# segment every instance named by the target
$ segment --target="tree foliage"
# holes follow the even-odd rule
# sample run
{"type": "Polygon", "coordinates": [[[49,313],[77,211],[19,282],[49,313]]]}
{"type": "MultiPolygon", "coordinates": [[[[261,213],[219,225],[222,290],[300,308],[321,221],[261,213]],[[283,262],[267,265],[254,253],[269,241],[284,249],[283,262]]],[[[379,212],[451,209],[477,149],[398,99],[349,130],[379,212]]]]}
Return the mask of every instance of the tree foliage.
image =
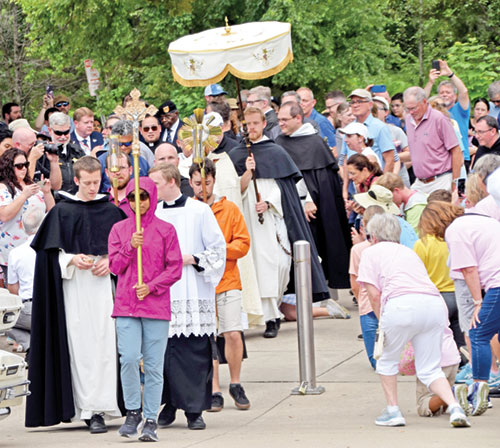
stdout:
{"type": "MultiPolygon", "coordinates": [[[[56,91],[69,94],[74,107],[86,105],[108,114],[133,87],[137,87],[148,101],[158,105],[169,97],[176,102],[182,113],[187,114],[202,100],[202,88],[183,88],[173,81],[167,48],[170,42],[184,35],[223,25],[225,15],[232,24],[266,20],[286,21],[292,23],[293,63],[280,73],[269,79],[242,83],[242,87],[247,88],[260,83],[271,86],[275,94],[304,85],[312,88],[321,101],[322,94],[332,89],[349,90],[372,83],[385,83],[393,93],[413,84],[424,84],[431,60],[437,58],[450,59],[450,65],[468,84],[472,92],[484,95],[485,87],[493,79],[498,78],[498,33],[500,0],[464,0],[460,3],[449,0],[335,0],[255,0],[248,2],[228,0],[11,0],[24,15],[21,20],[27,25],[21,33],[26,43],[26,58],[21,62],[25,84],[20,88],[24,95],[41,98],[44,84],[54,84],[56,91]],[[102,75],[98,101],[89,96],[84,74],[83,59],[92,59],[102,75]]],[[[234,95],[234,84],[229,76],[222,84],[234,95]]],[[[0,0],[2,8],[11,3],[7,0],[0,0]]],[[[0,56],[9,58],[0,47],[0,56]]],[[[10,81],[0,77],[0,81],[9,85],[10,81]]],[[[39,107],[39,98],[33,108],[39,107]]]]}

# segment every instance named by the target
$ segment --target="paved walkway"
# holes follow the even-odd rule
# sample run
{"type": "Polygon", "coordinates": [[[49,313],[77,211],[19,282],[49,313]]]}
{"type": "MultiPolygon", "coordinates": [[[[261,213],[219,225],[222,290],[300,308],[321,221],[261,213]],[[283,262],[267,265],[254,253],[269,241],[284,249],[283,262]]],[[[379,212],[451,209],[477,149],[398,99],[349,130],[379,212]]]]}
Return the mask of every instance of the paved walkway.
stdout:
{"type": "MultiPolygon", "coordinates": [[[[284,323],[278,337],[271,340],[262,339],[262,330],[249,331],[246,338],[249,358],[244,362],[242,380],[253,407],[247,411],[236,410],[227,392],[228,384],[227,369],[222,368],[221,383],[224,390],[225,407],[221,413],[205,414],[207,429],[203,431],[187,431],[185,417],[179,412],[175,423],[169,428],[159,430],[160,444],[174,448],[200,447],[207,448],[236,447],[288,448],[305,446],[314,448],[331,447],[359,448],[394,447],[464,447],[475,448],[498,447],[500,443],[500,399],[493,399],[494,408],[489,410],[482,416],[471,419],[473,427],[469,429],[454,429],[449,426],[447,415],[434,418],[419,418],[415,409],[415,382],[413,377],[401,377],[399,384],[400,406],[407,420],[407,426],[398,428],[377,428],[373,422],[384,406],[383,394],[377,376],[370,367],[361,342],[356,337],[360,332],[357,310],[346,292],[341,292],[339,301],[352,311],[352,320],[315,319],[317,381],[327,389],[321,396],[292,396],[289,391],[298,384],[298,365],[296,323],[284,323]]],[[[0,447],[63,447],[67,448],[117,446],[136,442],[118,437],[116,432],[122,420],[111,423],[108,434],[90,435],[82,423],[64,424],[51,428],[27,429],[23,427],[24,409],[17,407],[8,419],[0,422],[0,447]]]]}

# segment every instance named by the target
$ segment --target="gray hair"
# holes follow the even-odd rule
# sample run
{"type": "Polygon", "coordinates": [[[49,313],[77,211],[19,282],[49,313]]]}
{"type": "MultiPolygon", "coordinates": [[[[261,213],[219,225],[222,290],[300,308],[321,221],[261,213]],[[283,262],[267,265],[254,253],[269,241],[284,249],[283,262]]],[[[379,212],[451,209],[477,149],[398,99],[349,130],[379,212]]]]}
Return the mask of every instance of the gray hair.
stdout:
{"type": "Polygon", "coordinates": [[[314,99],[314,94],[312,90],[310,88],[306,87],[299,87],[301,88],[297,89],[297,93],[300,89],[301,90],[309,92],[310,96],[311,96],[311,100],[314,99]]]}
{"type": "Polygon", "coordinates": [[[25,211],[22,216],[22,224],[26,234],[31,235],[35,234],[40,226],[45,216],[45,214],[41,208],[32,206],[25,211]]]}
{"type": "Polygon", "coordinates": [[[301,100],[301,99],[299,94],[295,91],[287,91],[283,93],[281,97],[281,103],[284,103],[285,98],[290,97],[294,97],[299,105],[301,100]]]}
{"type": "Polygon", "coordinates": [[[495,98],[500,95],[500,80],[498,81],[496,81],[490,84],[488,88],[488,95],[490,99],[495,98]]]}
{"type": "Polygon", "coordinates": [[[453,88],[455,94],[457,94],[458,90],[456,86],[450,81],[448,80],[444,80],[439,83],[437,91],[438,91],[439,94],[439,91],[442,86],[449,86],[453,88]]]}
{"type": "Polygon", "coordinates": [[[489,115],[486,115],[477,119],[476,124],[481,121],[483,121],[491,128],[493,128],[498,131],[499,129],[499,127],[497,119],[489,115]]]}
{"type": "Polygon", "coordinates": [[[121,120],[117,122],[112,126],[112,133],[121,136],[128,136],[133,134],[133,123],[130,121],[125,120],[121,120]]]}
{"type": "Polygon", "coordinates": [[[64,126],[68,124],[70,124],[70,118],[68,115],[61,112],[55,112],[49,116],[49,127],[58,126],[64,126]]]}
{"type": "Polygon", "coordinates": [[[404,102],[405,101],[410,97],[414,97],[417,102],[421,102],[427,98],[427,96],[423,88],[422,88],[418,86],[408,87],[404,92],[403,95],[404,102]]]}
{"type": "Polygon", "coordinates": [[[380,242],[385,242],[383,241],[398,243],[400,242],[401,228],[397,217],[388,213],[377,214],[371,218],[367,226],[367,233],[375,237],[380,242]]]}
{"type": "Polygon", "coordinates": [[[497,169],[500,165],[500,156],[493,154],[486,154],[477,160],[474,165],[473,172],[478,174],[482,181],[486,183],[487,177],[497,169]]]}
{"type": "Polygon", "coordinates": [[[253,94],[257,95],[259,100],[263,100],[268,102],[269,105],[271,101],[271,89],[268,87],[262,86],[258,86],[253,88],[249,91],[248,95],[252,95],[253,94]]]}

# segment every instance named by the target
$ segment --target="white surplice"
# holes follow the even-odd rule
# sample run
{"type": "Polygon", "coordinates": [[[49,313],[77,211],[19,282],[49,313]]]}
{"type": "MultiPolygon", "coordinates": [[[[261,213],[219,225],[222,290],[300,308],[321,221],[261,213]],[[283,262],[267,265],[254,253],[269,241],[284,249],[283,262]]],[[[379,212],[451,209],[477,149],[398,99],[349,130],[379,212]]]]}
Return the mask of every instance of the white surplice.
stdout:
{"type": "Polygon", "coordinates": [[[159,202],[156,211],[157,217],[173,225],[177,233],[181,253],[196,256],[199,260],[198,266],[204,269],[198,272],[193,265],[183,266],[181,279],[174,284],[170,290],[172,315],[170,324],[169,337],[183,335],[187,337],[191,335],[198,336],[216,334],[215,289],[223,275],[225,269],[226,243],[224,237],[213,213],[207,204],[187,197],[185,205],[165,208],[163,200],[159,202]]]}
{"type": "Polygon", "coordinates": [[[92,274],[91,270],[81,270],[69,264],[75,254],[68,254],[60,249],[59,256],[63,290],[72,384],[75,407],[75,415],[74,420],[89,419],[96,413],[104,413],[107,418],[122,416],[117,401],[117,355],[115,325],[114,321],[111,317],[113,306],[112,284],[110,276],[99,277],[92,274]]]}

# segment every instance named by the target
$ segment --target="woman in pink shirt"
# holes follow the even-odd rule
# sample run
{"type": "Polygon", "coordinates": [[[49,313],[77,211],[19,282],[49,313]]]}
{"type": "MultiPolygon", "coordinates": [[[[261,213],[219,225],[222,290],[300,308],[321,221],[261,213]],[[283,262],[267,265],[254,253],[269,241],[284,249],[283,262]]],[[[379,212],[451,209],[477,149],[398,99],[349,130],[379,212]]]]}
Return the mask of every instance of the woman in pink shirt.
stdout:
{"type": "Polygon", "coordinates": [[[400,355],[407,342],[411,341],[415,351],[415,366],[418,379],[447,404],[451,425],[455,427],[465,427],[470,425],[464,412],[458,403],[440,366],[441,360],[441,343],[447,320],[447,309],[437,289],[429,278],[424,265],[415,252],[399,243],[401,230],[397,217],[387,214],[373,216],[366,229],[373,245],[362,252],[357,281],[364,284],[374,311],[380,322],[380,329],[385,333],[385,340],[382,356],[378,359],[376,370],[380,377],[387,403],[387,409],[374,422],[381,426],[404,426],[406,422],[399,408],[397,398],[397,378],[400,355]]]}
{"type": "MultiPolygon", "coordinates": [[[[469,335],[471,346],[473,383],[469,387],[469,396],[473,404],[472,415],[480,415],[486,411],[488,407],[487,399],[489,394],[488,381],[490,377],[491,357],[490,339],[500,333],[500,254],[497,249],[500,245],[500,222],[488,216],[471,212],[459,217],[460,213],[450,213],[450,218],[442,223],[446,231],[444,235],[450,251],[450,271],[457,271],[462,273],[473,299],[474,309],[472,316],[469,335]],[[483,299],[482,295],[482,288],[486,293],[483,299]]],[[[446,203],[441,203],[443,207],[453,207],[446,203]]]]}

